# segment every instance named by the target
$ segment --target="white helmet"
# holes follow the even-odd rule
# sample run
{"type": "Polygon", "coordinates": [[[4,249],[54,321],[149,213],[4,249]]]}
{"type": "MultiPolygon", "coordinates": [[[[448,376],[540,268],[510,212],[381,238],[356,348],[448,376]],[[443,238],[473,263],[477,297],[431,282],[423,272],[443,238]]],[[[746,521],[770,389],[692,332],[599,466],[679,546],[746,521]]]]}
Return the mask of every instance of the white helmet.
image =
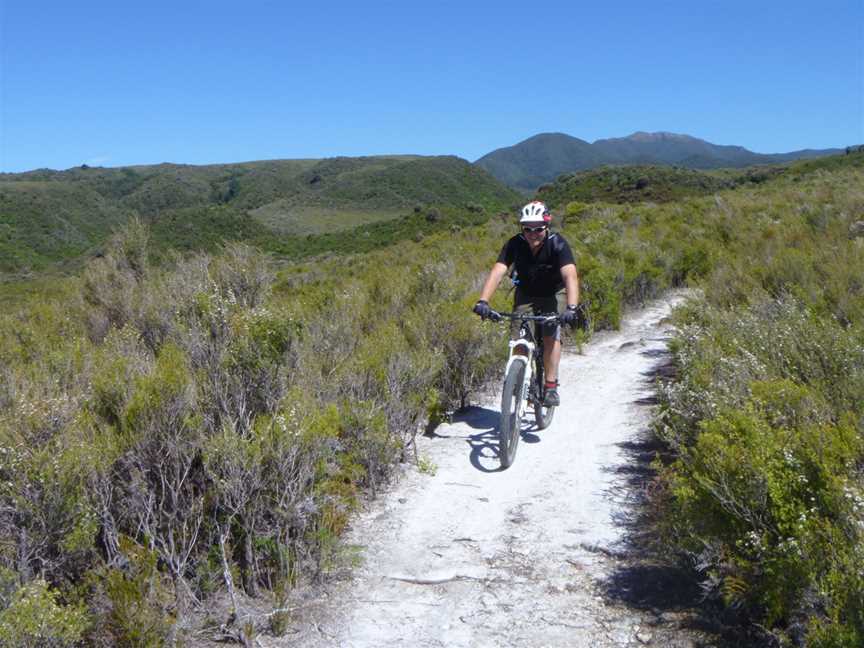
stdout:
{"type": "Polygon", "coordinates": [[[520,223],[530,223],[543,222],[548,225],[551,221],[551,215],[548,209],[544,203],[539,201],[532,201],[524,206],[521,211],[520,223]]]}

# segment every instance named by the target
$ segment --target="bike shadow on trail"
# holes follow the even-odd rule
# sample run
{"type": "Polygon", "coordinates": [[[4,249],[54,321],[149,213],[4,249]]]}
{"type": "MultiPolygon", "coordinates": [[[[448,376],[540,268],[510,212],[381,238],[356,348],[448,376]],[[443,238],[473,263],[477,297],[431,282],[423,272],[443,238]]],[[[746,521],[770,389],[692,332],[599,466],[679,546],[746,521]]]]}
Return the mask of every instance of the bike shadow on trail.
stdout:
{"type": "MultiPolygon", "coordinates": [[[[489,473],[501,471],[498,427],[500,419],[500,413],[496,410],[481,407],[471,406],[458,411],[453,417],[452,423],[462,423],[473,429],[479,431],[465,437],[470,449],[469,461],[474,468],[482,472],[489,473]]],[[[520,442],[531,444],[540,442],[540,437],[532,433],[533,425],[527,427],[523,424],[520,442]]]]}

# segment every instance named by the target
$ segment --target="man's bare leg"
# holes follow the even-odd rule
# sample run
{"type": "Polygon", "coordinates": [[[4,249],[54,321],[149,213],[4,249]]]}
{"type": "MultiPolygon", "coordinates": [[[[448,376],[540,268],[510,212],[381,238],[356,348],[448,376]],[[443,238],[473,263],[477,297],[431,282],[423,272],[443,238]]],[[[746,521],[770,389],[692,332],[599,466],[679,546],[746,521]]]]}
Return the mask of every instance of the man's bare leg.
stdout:
{"type": "Polygon", "coordinates": [[[559,367],[561,355],[561,344],[560,340],[555,340],[554,336],[544,336],[544,358],[545,380],[549,382],[553,382],[557,381],[559,367]]]}

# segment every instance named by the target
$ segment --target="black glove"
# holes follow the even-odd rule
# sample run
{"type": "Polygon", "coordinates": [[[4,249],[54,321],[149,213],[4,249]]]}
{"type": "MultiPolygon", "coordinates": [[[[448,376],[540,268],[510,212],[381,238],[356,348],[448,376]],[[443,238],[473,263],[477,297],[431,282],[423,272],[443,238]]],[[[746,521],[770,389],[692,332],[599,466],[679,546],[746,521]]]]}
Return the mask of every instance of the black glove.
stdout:
{"type": "Polygon", "coordinates": [[[575,328],[581,329],[587,332],[591,327],[591,319],[588,315],[588,310],[583,303],[576,306],[568,306],[566,311],[561,316],[561,324],[575,328]]]}
{"type": "Polygon", "coordinates": [[[560,317],[561,324],[572,327],[576,327],[580,318],[580,307],[575,305],[568,305],[566,310],[560,317]]]}
{"type": "Polygon", "coordinates": [[[591,320],[588,311],[587,303],[583,302],[576,306],[568,306],[564,314],[561,315],[560,320],[561,324],[570,326],[588,332],[591,328],[591,320]]]}
{"type": "Polygon", "coordinates": [[[473,312],[480,316],[484,320],[492,316],[493,311],[489,305],[485,300],[478,300],[473,308],[473,312]]]}

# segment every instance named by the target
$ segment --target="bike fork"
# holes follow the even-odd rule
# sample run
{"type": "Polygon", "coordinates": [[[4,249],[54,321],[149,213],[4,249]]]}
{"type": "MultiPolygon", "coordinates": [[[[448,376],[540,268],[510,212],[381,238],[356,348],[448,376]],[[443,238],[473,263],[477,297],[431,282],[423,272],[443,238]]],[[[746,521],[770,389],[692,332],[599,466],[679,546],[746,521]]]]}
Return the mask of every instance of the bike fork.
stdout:
{"type": "Polygon", "coordinates": [[[509,345],[510,349],[510,355],[505,370],[505,376],[506,376],[512,363],[517,362],[523,362],[525,367],[524,379],[522,387],[521,396],[517,405],[517,410],[520,420],[524,416],[530,395],[530,387],[533,376],[533,368],[531,360],[534,352],[535,344],[524,339],[510,341],[509,345]],[[515,353],[516,348],[523,350],[526,354],[515,353]]]}
{"type": "Polygon", "coordinates": [[[533,376],[533,372],[530,363],[525,362],[525,373],[521,393],[521,397],[518,406],[518,412],[520,420],[524,417],[530,398],[531,383],[533,376]]]}

